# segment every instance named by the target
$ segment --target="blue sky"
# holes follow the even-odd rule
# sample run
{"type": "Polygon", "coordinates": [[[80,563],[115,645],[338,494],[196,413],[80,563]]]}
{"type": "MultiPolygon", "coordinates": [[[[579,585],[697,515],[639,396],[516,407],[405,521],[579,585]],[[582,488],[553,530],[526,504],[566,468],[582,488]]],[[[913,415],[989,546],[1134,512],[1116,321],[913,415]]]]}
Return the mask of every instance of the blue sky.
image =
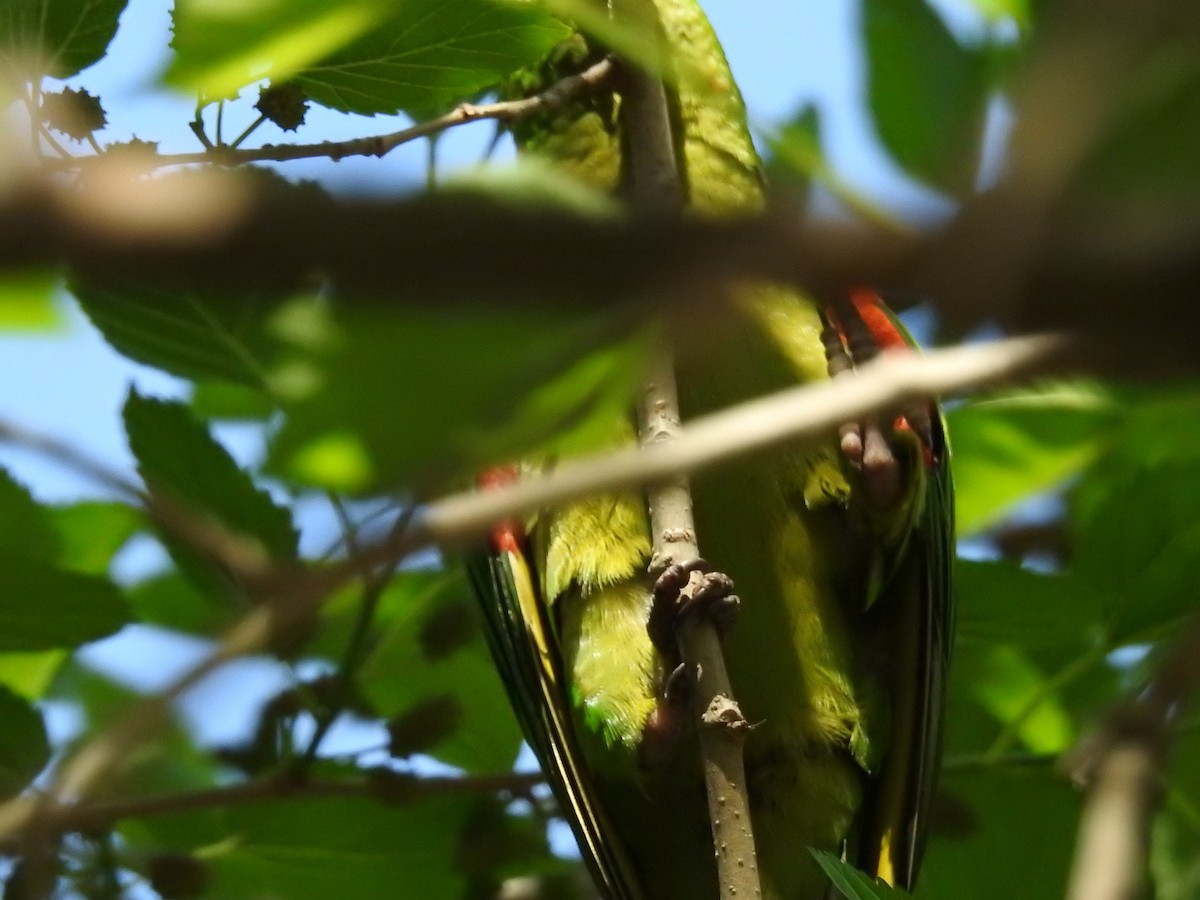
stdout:
{"type": "MultiPolygon", "coordinates": [[[[842,179],[893,210],[919,214],[942,209],[942,203],[899,174],[876,143],[862,105],[862,61],[857,39],[858,0],[758,0],[707,0],[704,4],[722,38],[756,126],[768,129],[812,101],[821,107],[826,151],[842,179]]],[[[111,351],[68,301],[63,302],[64,324],[54,332],[0,335],[0,417],[61,437],[108,464],[129,471],[131,462],[120,427],[119,410],[131,383],[147,394],[178,395],[185,389],[177,380],[127,362],[111,351]]],[[[157,88],[156,79],[168,60],[169,18],[167,0],[130,0],[108,57],[71,82],[101,96],[111,125],[98,136],[104,142],[138,137],[158,141],[165,152],[198,149],[189,127],[195,101],[157,88]]],[[[278,687],[283,674],[269,664],[249,661],[224,671],[190,696],[183,708],[193,723],[205,723],[205,738],[226,740],[247,727],[263,697],[278,687]],[[220,696],[223,716],[211,717],[211,702],[220,696]]],[[[338,190],[401,190],[423,180],[425,146],[415,142],[382,159],[355,159],[336,163],[306,160],[281,167],[289,176],[322,179],[338,190]]],[[[147,641],[134,634],[103,641],[89,655],[105,669],[145,688],[157,686],[205,650],[200,641],[147,641]]],[[[94,485],[24,453],[0,448],[0,461],[43,499],[65,500],[101,494],[94,485]]],[[[368,120],[314,109],[299,140],[337,139],[395,130],[401,123],[382,117],[368,120]]],[[[440,158],[446,168],[478,160],[491,133],[489,124],[458,130],[441,143],[440,158]]],[[[261,445],[261,436],[244,428],[221,432],[236,455],[251,459],[261,445]]],[[[157,555],[144,544],[120,560],[124,574],[142,573],[157,564],[157,555]]],[[[957,28],[971,28],[970,0],[942,0],[937,4],[957,28]]],[[[234,134],[252,119],[253,89],[240,109],[227,110],[226,133],[234,134]]],[[[286,138],[268,124],[252,140],[277,142],[286,138]]]]}

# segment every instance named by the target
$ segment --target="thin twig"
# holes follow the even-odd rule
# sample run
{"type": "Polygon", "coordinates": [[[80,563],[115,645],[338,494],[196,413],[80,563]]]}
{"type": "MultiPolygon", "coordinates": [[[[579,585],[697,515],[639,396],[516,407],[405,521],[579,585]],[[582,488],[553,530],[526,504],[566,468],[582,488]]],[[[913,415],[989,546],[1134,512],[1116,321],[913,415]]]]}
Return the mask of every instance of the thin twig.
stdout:
{"type": "Polygon", "coordinates": [[[225,808],[267,801],[353,796],[375,797],[390,803],[414,801],[447,794],[511,792],[521,794],[544,781],[541,774],[510,773],[437,777],[422,777],[381,769],[373,775],[333,780],[302,780],[287,776],[278,776],[219,787],[51,807],[47,811],[47,824],[61,831],[89,831],[109,827],[123,819],[152,817],[206,809],[225,808]]]}
{"type": "MultiPolygon", "coordinates": [[[[695,615],[679,629],[678,642],[683,663],[695,676],[693,695],[700,755],[704,776],[721,900],[761,897],[761,893],[743,755],[744,739],[750,728],[735,700],[725,664],[721,643],[712,622],[695,615]]],[[[660,221],[680,217],[686,201],[664,82],[660,77],[626,61],[622,63],[621,122],[629,158],[630,192],[635,213],[660,221]]],[[[654,569],[700,558],[687,476],[679,474],[647,486],[646,494],[651,527],[654,569]]],[[[639,442],[644,447],[670,445],[681,433],[682,425],[670,345],[666,344],[638,404],[639,442]]],[[[652,0],[622,0],[615,11],[646,34],[661,33],[662,27],[652,0]]],[[[696,572],[679,601],[686,602],[701,576],[696,572]]]]}
{"type": "MultiPolygon", "coordinates": [[[[396,148],[414,140],[435,135],[455,127],[481,120],[514,121],[538,112],[559,108],[580,94],[603,83],[613,72],[613,62],[606,57],[582,72],[557,82],[541,93],[527,98],[484,104],[462,103],[444,115],[390,133],[340,141],[325,141],[307,144],[268,145],[244,150],[237,145],[262,121],[263,116],[228,146],[209,146],[202,152],[154,155],[146,159],[147,166],[162,167],[208,163],[236,165],[270,161],[277,162],[314,158],[327,158],[335,161],[354,156],[382,157],[396,148]]],[[[46,164],[51,169],[76,168],[97,161],[99,157],[72,158],[60,164],[46,164]]],[[[195,129],[198,137],[203,131],[195,129]]]]}

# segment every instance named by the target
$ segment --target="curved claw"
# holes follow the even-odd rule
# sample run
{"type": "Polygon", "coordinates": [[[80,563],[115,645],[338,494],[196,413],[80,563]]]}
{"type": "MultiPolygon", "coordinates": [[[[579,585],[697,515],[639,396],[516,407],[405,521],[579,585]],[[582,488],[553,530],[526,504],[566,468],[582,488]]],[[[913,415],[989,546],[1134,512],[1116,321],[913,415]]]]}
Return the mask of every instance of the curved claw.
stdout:
{"type": "Polygon", "coordinates": [[[708,571],[708,565],[702,558],[685,563],[670,565],[660,573],[655,583],[647,627],[651,640],[661,653],[672,657],[676,652],[678,628],[686,618],[699,614],[708,616],[722,634],[732,628],[741,601],[733,592],[733,581],[724,573],[708,571]],[[703,577],[690,594],[685,594],[695,572],[704,572],[703,577]]]}

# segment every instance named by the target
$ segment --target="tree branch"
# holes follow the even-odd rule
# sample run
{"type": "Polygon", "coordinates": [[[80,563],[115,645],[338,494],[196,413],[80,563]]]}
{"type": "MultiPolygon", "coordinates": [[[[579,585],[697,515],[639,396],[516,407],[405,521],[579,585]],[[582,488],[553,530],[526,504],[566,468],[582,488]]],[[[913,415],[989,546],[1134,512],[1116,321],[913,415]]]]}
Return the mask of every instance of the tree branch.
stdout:
{"type": "Polygon", "coordinates": [[[333,780],[306,780],[284,775],[207,789],[48,807],[44,815],[47,827],[61,831],[89,831],[107,828],[124,819],[149,817],[216,808],[225,808],[268,801],[330,797],[364,796],[393,806],[449,794],[510,792],[522,794],[545,780],[540,773],[421,777],[384,768],[369,771],[366,776],[333,780]]]}
{"type": "Polygon", "coordinates": [[[1082,815],[1068,896],[1069,900],[1129,900],[1143,896],[1148,883],[1147,866],[1151,823],[1162,797],[1162,777],[1172,726],[1184,705],[1200,688],[1200,621],[1194,621],[1184,635],[1176,641],[1146,687],[1134,693],[1109,712],[1100,728],[1080,742],[1063,761],[1063,767],[1077,783],[1088,787],[1088,798],[1082,815]]]}
{"type": "MultiPolygon", "coordinates": [[[[207,163],[228,166],[265,162],[283,162],[302,159],[327,158],[334,161],[357,156],[382,157],[398,147],[414,140],[439,134],[457,126],[484,120],[512,122],[536,113],[559,108],[586,91],[596,88],[611,76],[614,67],[611,59],[605,58],[579,73],[562,79],[540,93],[527,98],[483,104],[462,103],[449,112],[404,129],[384,134],[339,141],[327,141],[305,144],[266,145],[255,148],[241,149],[236,141],[231,145],[209,146],[202,152],[170,154],[147,154],[142,161],[147,169],[207,163]]],[[[43,166],[49,171],[83,168],[104,159],[104,153],[94,156],[70,158],[48,162],[43,166]]],[[[261,116],[254,127],[264,120],[261,116]]]]}
{"type": "MultiPolygon", "coordinates": [[[[695,676],[694,699],[700,755],[704,777],[721,900],[761,896],[743,753],[744,739],[750,728],[735,700],[724,661],[722,647],[714,625],[703,617],[693,617],[679,629],[678,642],[682,661],[695,676]]],[[[623,60],[620,115],[630,174],[630,190],[635,214],[660,222],[680,217],[686,201],[672,129],[666,90],[661,78],[623,60]]],[[[700,558],[687,476],[678,475],[646,486],[653,550],[651,571],[700,558]]],[[[668,337],[652,376],[638,402],[639,440],[642,447],[665,446],[678,439],[682,426],[671,349],[668,337]]],[[[616,14],[646,34],[662,34],[657,11],[652,0],[625,0],[615,5],[616,14]]],[[[702,575],[696,572],[678,601],[688,603],[702,575]]]]}
{"type": "MultiPolygon", "coordinates": [[[[823,437],[845,421],[883,410],[901,409],[917,398],[949,394],[1016,378],[1044,365],[1063,345],[1059,338],[1033,337],[911,355],[881,356],[849,378],[788,390],[691,421],[672,442],[566,462],[548,472],[492,491],[454,495],[423,508],[404,533],[365,547],[359,555],[316,570],[279,563],[251,570],[262,597],[270,598],[229,630],[212,654],[155,697],[140,700],[113,726],[90,739],[59,769],[47,797],[51,803],[85,796],[93,785],[166,721],[171,701],[228,660],[262,650],[274,640],[301,633],[323,598],[367,567],[387,565],[417,549],[433,545],[452,547],[481,536],[497,521],[598,493],[647,485],[787,442],[823,437]]],[[[47,799],[24,795],[0,805],[0,837],[22,832],[34,822],[47,799]]],[[[10,426],[0,428],[0,438],[43,453],[62,444],[10,426]]],[[[106,471],[77,452],[56,451],[51,455],[89,474],[106,471]]],[[[234,566],[242,554],[229,557],[234,566]]]]}

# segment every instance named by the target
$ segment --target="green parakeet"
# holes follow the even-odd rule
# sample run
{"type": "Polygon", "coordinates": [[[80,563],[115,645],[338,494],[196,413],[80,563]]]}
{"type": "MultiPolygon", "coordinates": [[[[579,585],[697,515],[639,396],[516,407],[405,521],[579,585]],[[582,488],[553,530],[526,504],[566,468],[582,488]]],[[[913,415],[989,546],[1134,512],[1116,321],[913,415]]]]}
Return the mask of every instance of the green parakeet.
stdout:
{"type": "MultiPolygon", "coordinates": [[[[770,900],[825,898],[830,886],[807,848],[830,851],[898,886],[911,886],[921,862],[939,761],[946,670],[951,639],[952,488],[940,415],[930,403],[892,421],[856,423],[828,440],[796,446],[697,477],[692,485],[697,535],[706,558],[732,578],[744,603],[723,644],[733,690],[753,729],[745,743],[745,763],[764,897],[770,900]]],[[[484,601],[492,648],[517,711],[603,895],[613,898],[716,898],[712,840],[694,734],[684,732],[666,747],[654,729],[663,718],[665,681],[676,662],[647,632],[654,579],[647,571],[651,545],[644,496],[633,491],[587,500],[496,528],[491,544],[472,564],[473,579],[484,601]]],[[[870,291],[860,290],[826,310],[789,288],[745,283],[728,305],[706,305],[703,328],[688,331],[677,352],[677,376],[684,419],[790,385],[824,379],[880,351],[902,352],[908,337],[870,291]]],[[[691,215],[754,214],[764,204],[759,161],[749,135],[744,106],[716,37],[695,0],[656,0],[665,36],[680,76],[669,92],[675,139],[691,215]]],[[[518,144],[595,187],[620,194],[624,181],[619,93],[610,87],[515,128],[518,144]]],[[[534,91],[599,59],[601,53],[576,36],[521,84],[534,91]]],[[[612,426],[613,445],[635,439],[632,414],[612,426]]],[[[689,325],[682,316],[667,327],[682,331],[689,325]]]]}

